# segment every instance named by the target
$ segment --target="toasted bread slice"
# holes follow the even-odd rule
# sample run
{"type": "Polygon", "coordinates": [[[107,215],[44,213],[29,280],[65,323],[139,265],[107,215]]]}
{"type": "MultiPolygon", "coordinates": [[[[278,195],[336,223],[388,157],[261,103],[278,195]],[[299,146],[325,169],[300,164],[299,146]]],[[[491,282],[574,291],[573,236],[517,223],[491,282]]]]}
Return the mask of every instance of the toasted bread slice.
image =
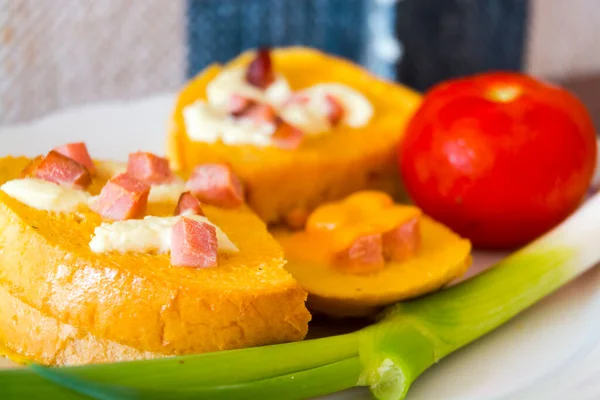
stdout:
{"type": "Polygon", "coordinates": [[[136,349],[110,340],[98,338],[71,325],[62,323],[56,319],[45,315],[13,296],[4,288],[0,286],[0,344],[0,354],[4,353],[17,361],[31,359],[46,365],[76,365],[156,358],[165,355],[136,349]]]}
{"type": "Polygon", "coordinates": [[[363,274],[348,273],[332,267],[326,260],[328,248],[321,243],[316,242],[303,233],[293,233],[282,231],[272,232],[283,246],[289,260],[286,267],[292,274],[309,292],[308,305],[311,311],[337,317],[361,317],[374,315],[385,306],[399,301],[411,299],[437,290],[464,274],[472,263],[470,242],[460,237],[443,225],[427,217],[423,217],[420,223],[422,241],[419,251],[413,256],[403,262],[388,262],[385,269],[373,273],[363,274]]]}
{"type": "MultiPolygon", "coordinates": [[[[131,358],[152,353],[167,355],[196,353],[299,340],[305,336],[310,315],[305,307],[306,293],[285,270],[282,250],[268,233],[264,224],[246,207],[230,210],[204,206],[205,215],[226,233],[239,249],[239,253],[219,255],[219,267],[200,269],[171,267],[168,254],[124,253],[91,253],[89,242],[94,230],[102,221],[100,216],[88,210],[76,213],[53,213],[29,207],[0,191],[0,283],[11,296],[38,311],[41,316],[56,320],[58,324],[70,325],[93,338],[132,348],[131,358]]],[[[8,157],[0,160],[0,183],[17,178],[29,159],[8,157]]],[[[154,215],[172,215],[175,204],[150,204],[148,213],[154,215]]],[[[96,194],[109,176],[100,169],[89,191],[96,194]]],[[[42,358],[41,354],[27,354],[35,360],[60,363],[62,359],[42,358]]],[[[116,351],[107,351],[106,361],[120,359],[116,351]]],[[[5,330],[3,340],[9,342],[15,338],[8,337],[5,330]]],[[[19,335],[19,327],[12,334],[19,335]]]]}
{"type": "Polygon", "coordinates": [[[208,67],[188,83],[177,99],[169,133],[167,155],[175,169],[189,170],[197,164],[207,162],[229,162],[248,188],[248,203],[266,223],[281,223],[298,210],[308,212],[324,202],[339,199],[355,191],[366,189],[383,190],[402,200],[406,197],[397,172],[397,147],[408,121],[421,102],[421,95],[406,87],[379,79],[362,68],[345,60],[309,48],[292,47],[275,49],[271,53],[275,72],[285,76],[293,90],[300,90],[319,83],[332,82],[346,85],[365,95],[374,107],[374,116],[367,126],[355,129],[341,123],[328,133],[304,143],[296,149],[288,150],[270,146],[262,147],[251,145],[227,145],[221,142],[209,143],[193,140],[187,135],[182,109],[198,100],[205,100],[207,86],[224,68],[249,65],[255,52],[244,53],[225,66],[215,64],[208,67]]]}

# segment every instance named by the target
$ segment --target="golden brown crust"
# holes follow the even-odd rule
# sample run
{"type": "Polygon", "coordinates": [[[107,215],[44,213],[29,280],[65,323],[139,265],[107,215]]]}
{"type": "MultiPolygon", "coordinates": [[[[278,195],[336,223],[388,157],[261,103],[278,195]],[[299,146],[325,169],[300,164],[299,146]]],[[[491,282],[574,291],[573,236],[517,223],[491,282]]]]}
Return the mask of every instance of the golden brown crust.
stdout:
{"type": "Polygon", "coordinates": [[[17,361],[23,361],[29,359],[47,365],[73,365],[122,361],[155,358],[165,356],[161,354],[142,351],[104,339],[100,339],[71,325],[62,323],[53,318],[43,315],[36,309],[11,296],[7,290],[0,286],[0,340],[1,346],[0,353],[7,353],[8,357],[12,358],[18,355],[17,361]]]}

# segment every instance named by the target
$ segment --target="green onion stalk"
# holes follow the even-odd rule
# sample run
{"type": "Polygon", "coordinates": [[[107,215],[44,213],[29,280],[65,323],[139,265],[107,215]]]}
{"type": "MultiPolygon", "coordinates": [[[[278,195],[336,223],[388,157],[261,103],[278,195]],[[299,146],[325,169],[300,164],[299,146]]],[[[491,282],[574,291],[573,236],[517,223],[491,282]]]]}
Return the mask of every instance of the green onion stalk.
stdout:
{"type": "Polygon", "coordinates": [[[53,399],[198,399],[202,398],[221,399],[302,399],[326,394],[357,386],[369,386],[375,398],[387,400],[403,399],[415,379],[425,370],[449,354],[491,331],[566,283],[600,262],[600,194],[590,199],[573,215],[552,231],[501,261],[490,269],[474,278],[426,297],[391,306],[377,323],[353,333],[314,340],[246,349],[161,359],[86,366],[53,368],[32,364],[26,369],[0,371],[0,392],[2,398],[53,399]]]}

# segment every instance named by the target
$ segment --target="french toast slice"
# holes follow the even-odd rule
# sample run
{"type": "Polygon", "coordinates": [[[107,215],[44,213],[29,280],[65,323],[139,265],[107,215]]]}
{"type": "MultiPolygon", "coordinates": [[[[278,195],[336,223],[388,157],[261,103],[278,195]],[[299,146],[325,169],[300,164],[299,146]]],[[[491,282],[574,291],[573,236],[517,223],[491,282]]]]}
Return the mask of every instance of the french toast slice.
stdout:
{"type": "MultiPolygon", "coordinates": [[[[239,249],[237,253],[220,255],[219,266],[214,268],[184,268],[171,266],[168,254],[133,253],[93,253],[88,246],[95,228],[104,222],[99,215],[89,210],[72,213],[59,213],[40,210],[28,206],[0,191],[0,286],[13,298],[16,321],[28,315],[29,322],[14,327],[10,329],[0,323],[0,338],[6,343],[19,343],[15,335],[41,340],[42,336],[30,334],[36,329],[41,331],[50,318],[58,326],[71,326],[89,339],[79,341],[77,345],[91,348],[132,348],[119,355],[117,350],[106,351],[101,361],[141,358],[145,354],[174,355],[206,352],[301,340],[307,332],[310,315],[305,307],[306,293],[283,267],[284,261],[281,248],[269,234],[263,222],[245,206],[235,209],[223,209],[207,205],[203,207],[206,217],[222,229],[239,249]]],[[[18,177],[30,160],[24,157],[0,159],[0,184],[18,177]]],[[[37,362],[63,364],[77,359],[44,356],[52,352],[37,350],[26,354],[37,362]]],[[[89,189],[91,194],[97,194],[110,176],[99,162],[98,171],[89,189]]],[[[172,215],[175,203],[150,203],[148,215],[167,216],[172,215]]],[[[10,349],[17,354],[24,353],[27,346],[10,349]]],[[[48,341],[61,347],[61,340],[48,341]]],[[[57,338],[62,328],[56,330],[57,338]]]]}
{"type": "Polygon", "coordinates": [[[119,344],[110,340],[98,338],[69,324],[61,323],[57,319],[44,315],[38,310],[26,304],[9,293],[5,288],[0,286],[0,345],[0,355],[5,354],[16,361],[27,360],[32,360],[45,365],[77,365],[157,358],[165,355],[158,353],[154,353],[119,344]]]}
{"type": "Polygon", "coordinates": [[[212,143],[195,140],[188,133],[183,110],[198,100],[207,100],[207,89],[212,81],[227,69],[250,65],[256,52],[246,52],[225,65],[213,64],[195,76],[179,94],[173,113],[168,139],[167,155],[175,169],[187,171],[202,162],[228,162],[248,187],[248,203],[259,216],[269,224],[283,223],[297,212],[310,212],[320,204],[342,198],[356,191],[370,189],[386,191],[399,199],[407,198],[397,171],[397,148],[406,124],[421,102],[421,96],[405,86],[380,79],[355,64],[310,48],[291,47],[272,49],[271,54],[274,71],[286,77],[292,90],[301,90],[316,84],[332,82],[345,85],[363,94],[371,103],[375,111],[372,119],[365,127],[355,128],[341,124],[328,133],[307,141],[294,150],[248,144],[232,145],[219,141],[212,143]]]}

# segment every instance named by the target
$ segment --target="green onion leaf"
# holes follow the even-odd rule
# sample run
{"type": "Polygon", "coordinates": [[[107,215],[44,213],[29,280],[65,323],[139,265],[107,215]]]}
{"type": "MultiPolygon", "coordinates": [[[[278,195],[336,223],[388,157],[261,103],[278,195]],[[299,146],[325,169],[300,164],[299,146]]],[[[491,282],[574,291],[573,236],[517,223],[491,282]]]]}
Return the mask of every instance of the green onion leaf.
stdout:
{"type": "Polygon", "coordinates": [[[324,392],[330,393],[354,386],[361,370],[361,364],[358,357],[354,357],[342,361],[298,372],[266,379],[235,384],[190,386],[170,389],[162,388],[136,388],[124,385],[120,386],[81,379],[72,375],[47,368],[37,366],[31,367],[42,376],[56,383],[93,398],[102,400],[115,399],[133,400],[138,399],[150,400],[173,399],[200,399],[204,398],[217,400],[258,399],[280,398],[291,399],[303,399],[316,396],[324,392]]]}

